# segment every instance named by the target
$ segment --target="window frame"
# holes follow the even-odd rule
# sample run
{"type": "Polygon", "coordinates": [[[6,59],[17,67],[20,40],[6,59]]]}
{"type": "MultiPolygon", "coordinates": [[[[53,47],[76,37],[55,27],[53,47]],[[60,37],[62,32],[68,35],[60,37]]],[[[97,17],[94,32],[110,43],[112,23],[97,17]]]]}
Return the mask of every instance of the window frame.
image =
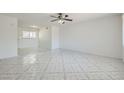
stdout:
{"type": "Polygon", "coordinates": [[[22,38],[25,39],[36,39],[36,32],[32,31],[22,31],[22,38]],[[26,38],[25,32],[26,33],[28,34],[26,38]]]}

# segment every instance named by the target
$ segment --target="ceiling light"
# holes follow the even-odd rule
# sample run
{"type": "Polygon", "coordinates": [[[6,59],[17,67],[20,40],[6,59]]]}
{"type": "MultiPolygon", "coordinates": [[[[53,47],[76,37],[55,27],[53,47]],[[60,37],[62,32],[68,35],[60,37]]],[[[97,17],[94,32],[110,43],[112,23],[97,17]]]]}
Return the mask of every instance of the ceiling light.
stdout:
{"type": "Polygon", "coordinates": [[[58,22],[59,24],[63,24],[64,22],[64,20],[59,20],[58,22]]]}
{"type": "Polygon", "coordinates": [[[34,25],[29,26],[33,28],[38,28],[38,26],[34,25]]]}

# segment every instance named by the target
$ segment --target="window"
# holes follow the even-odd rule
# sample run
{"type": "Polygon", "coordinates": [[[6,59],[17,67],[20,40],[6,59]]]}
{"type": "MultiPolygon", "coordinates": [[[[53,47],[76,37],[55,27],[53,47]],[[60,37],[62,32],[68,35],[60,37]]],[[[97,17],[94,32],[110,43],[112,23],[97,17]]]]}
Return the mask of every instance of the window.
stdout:
{"type": "Polygon", "coordinates": [[[36,38],[36,32],[24,31],[22,33],[22,37],[26,39],[32,39],[36,38]]]}
{"type": "Polygon", "coordinates": [[[36,38],[36,32],[30,32],[30,38],[36,38]]]}
{"type": "Polygon", "coordinates": [[[26,31],[23,31],[22,35],[23,33],[23,36],[21,37],[26,38],[30,38],[30,32],[26,31]]]}

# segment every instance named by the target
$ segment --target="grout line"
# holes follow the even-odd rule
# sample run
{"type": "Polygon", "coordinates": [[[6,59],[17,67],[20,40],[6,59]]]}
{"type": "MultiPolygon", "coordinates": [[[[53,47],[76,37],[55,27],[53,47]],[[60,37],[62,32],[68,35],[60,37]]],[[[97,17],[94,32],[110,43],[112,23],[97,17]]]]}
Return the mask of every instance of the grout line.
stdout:
{"type": "MultiPolygon", "coordinates": [[[[52,57],[50,56],[49,60],[49,59],[45,69],[44,69],[43,74],[40,79],[43,80],[44,75],[46,74],[45,72],[46,72],[46,70],[47,70],[48,66],[50,64],[50,61],[51,61],[52,57]]],[[[51,54],[50,54],[51,55],[51,54]]]]}
{"type": "Polygon", "coordinates": [[[64,80],[68,79],[66,77],[65,71],[64,58],[62,50],[60,53],[61,54],[63,67],[64,79],[64,80]]]}

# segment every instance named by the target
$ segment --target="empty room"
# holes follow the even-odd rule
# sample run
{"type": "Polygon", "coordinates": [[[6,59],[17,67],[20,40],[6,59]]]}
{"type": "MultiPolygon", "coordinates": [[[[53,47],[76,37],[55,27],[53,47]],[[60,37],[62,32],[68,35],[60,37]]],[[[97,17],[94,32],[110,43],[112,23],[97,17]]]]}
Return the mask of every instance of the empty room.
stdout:
{"type": "Polygon", "coordinates": [[[124,44],[123,29],[124,15],[120,13],[0,13],[0,80],[124,80],[124,65],[123,58],[124,60],[123,51],[124,44]]]}

